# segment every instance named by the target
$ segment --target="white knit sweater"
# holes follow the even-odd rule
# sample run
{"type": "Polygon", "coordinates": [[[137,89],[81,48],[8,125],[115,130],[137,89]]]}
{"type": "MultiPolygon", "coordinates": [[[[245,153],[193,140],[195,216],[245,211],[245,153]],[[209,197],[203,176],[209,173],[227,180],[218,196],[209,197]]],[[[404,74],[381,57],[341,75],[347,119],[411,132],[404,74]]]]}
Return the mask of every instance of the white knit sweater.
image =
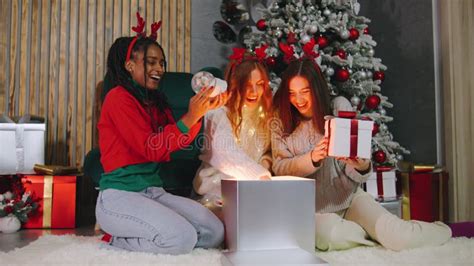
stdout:
{"type": "Polygon", "coordinates": [[[363,176],[351,166],[337,160],[331,157],[326,157],[317,168],[313,163],[311,157],[311,152],[316,145],[324,137],[316,131],[311,120],[307,120],[300,123],[294,131],[288,136],[283,136],[281,123],[273,123],[273,125],[281,125],[272,127],[272,136],[273,171],[275,175],[290,175],[315,179],[316,189],[316,211],[321,213],[336,212],[343,210],[349,207],[352,197],[360,183],[365,182],[369,176],[371,171],[363,176]]]}
{"type": "Polygon", "coordinates": [[[271,166],[270,141],[269,137],[257,134],[255,122],[258,120],[259,113],[247,111],[243,109],[243,118],[239,137],[234,136],[231,123],[227,116],[227,108],[223,107],[207,113],[204,119],[204,139],[200,157],[202,163],[196,174],[193,183],[194,190],[200,195],[217,198],[221,198],[221,192],[220,179],[227,179],[239,178],[252,179],[257,179],[262,176],[271,176],[271,172],[260,164],[266,161],[265,164],[271,166]]]}

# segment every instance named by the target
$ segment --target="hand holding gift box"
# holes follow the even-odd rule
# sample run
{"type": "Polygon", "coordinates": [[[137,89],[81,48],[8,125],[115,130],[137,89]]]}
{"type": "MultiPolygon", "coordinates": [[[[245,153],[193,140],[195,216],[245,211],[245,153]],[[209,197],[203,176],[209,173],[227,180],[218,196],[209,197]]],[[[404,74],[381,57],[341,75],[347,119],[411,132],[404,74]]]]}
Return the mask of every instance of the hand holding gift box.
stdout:
{"type": "Polygon", "coordinates": [[[328,156],[339,157],[363,158],[370,159],[371,155],[371,143],[372,137],[373,121],[360,120],[355,119],[356,113],[354,112],[346,112],[338,111],[338,117],[333,117],[327,116],[325,124],[325,136],[329,139],[328,156]]]}

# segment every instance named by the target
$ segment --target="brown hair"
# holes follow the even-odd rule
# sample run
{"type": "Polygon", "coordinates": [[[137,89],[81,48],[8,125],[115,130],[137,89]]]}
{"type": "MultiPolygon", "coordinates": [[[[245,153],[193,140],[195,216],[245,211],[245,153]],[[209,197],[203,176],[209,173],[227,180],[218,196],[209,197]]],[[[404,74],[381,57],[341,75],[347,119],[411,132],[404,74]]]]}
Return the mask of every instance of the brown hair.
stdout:
{"type": "Polygon", "coordinates": [[[233,129],[234,135],[238,137],[242,120],[242,108],[245,101],[245,96],[246,84],[250,78],[250,74],[253,70],[258,69],[262,75],[265,82],[265,87],[260,103],[263,110],[264,117],[259,117],[258,126],[259,132],[265,132],[269,130],[265,128],[265,123],[271,118],[272,110],[272,93],[269,84],[269,76],[268,71],[264,64],[253,58],[245,59],[241,62],[235,62],[237,61],[230,62],[225,71],[225,78],[228,83],[228,91],[232,94],[226,105],[228,109],[227,115],[231,123],[233,129]]]}
{"type": "Polygon", "coordinates": [[[299,76],[307,80],[311,89],[312,109],[313,112],[312,121],[315,128],[320,134],[324,133],[324,116],[330,114],[330,99],[327,82],[318,65],[311,59],[307,58],[303,58],[290,63],[287,68],[282,74],[282,80],[274,98],[274,103],[275,111],[279,118],[281,119],[283,127],[283,133],[290,135],[303,118],[297,109],[289,102],[289,83],[294,77],[299,76]]]}

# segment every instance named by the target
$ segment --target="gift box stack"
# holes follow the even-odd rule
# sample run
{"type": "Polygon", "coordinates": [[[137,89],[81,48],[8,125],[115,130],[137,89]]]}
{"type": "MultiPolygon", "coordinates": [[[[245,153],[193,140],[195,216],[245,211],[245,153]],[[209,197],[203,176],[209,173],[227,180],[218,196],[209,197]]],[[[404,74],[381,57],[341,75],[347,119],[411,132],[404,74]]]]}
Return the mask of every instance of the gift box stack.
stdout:
{"type": "Polygon", "coordinates": [[[374,167],[374,171],[363,186],[365,190],[375,198],[385,208],[390,212],[395,215],[401,218],[402,214],[401,205],[401,200],[397,192],[396,185],[397,178],[396,177],[396,170],[392,167],[382,166],[374,167]]]}
{"type": "Polygon", "coordinates": [[[27,222],[23,224],[23,228],[73,228],[78,225],[94,224],[94,211],[96,195],[90,192],[94,191],[92,183],[82,178],[80,171],[77,167],[49,166],[44,165],[45,151],[45,131],[46,127],[43,118],[27,115],[14,120],[4,115],[0,115],[0,142],[2,146],[0,150],[0,179],[4,176],[14,175],[20,177],[26,191],[30,192],[38,204],[38,209],[30,213],[27,222]]]}
{"type": "Polygon", "coordinates": [[[418,165],[407,163],[401,163],[399,175],[401,179],[402,195],[402,205],[403,219],[408,220],[418,220],[430,222],[438,221],[448,222],[449,217],[448,192],[448,181],[449,175],[442,167],[433,165],[418,165]]]}

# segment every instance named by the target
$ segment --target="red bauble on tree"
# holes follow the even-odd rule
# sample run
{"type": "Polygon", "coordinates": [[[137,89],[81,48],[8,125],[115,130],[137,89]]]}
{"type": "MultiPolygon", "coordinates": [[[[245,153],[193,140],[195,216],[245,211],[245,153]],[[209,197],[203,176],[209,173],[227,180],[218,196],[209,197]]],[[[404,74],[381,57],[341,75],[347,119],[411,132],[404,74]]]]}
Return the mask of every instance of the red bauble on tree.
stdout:
{"type": "Polygon", "coordinates": [[[368,27],[366,27],[363,31],[363,33],[368,35],[369,33],[370,35],[370,31],[368,27]]]}
{"type": "Polygon", "coordinates": [[[379,105],[381,100],[379,96],[375,95],[372,95],[368,96],[365,103],[367,108],[371,110],[377,108],[379,105]]]}
{"type": "Polygon", "coordinates": [[[375,123],[374,123],[372,132],[372,136],[375,136],[379,131],[379,124],[375,123]]]}
{"type": "Polygon", "coordinates": [[[266,59],[266,63],[269,68],[273,68],[276,64],[276,60],[275,57],[269,57],[266,59]]]}
{"type": "Polygon", "coordinates": [[[385,152],[381,151],[383,150],[379,150],[375,152],[374,152],[373,156],[375,161],[380,164],[384,163],[386,160],[386,156],[385,152]]]}
{"type": "Polygon", "coordinates": [[[348,70],[344,69],[338,69],[335,75],[336,79],[341,82],[345,82],[346,81],[350,78],[350,74],[348,70]]]}
{"type": "Polygon", "coordinates": [[[385,77],[385,76],[384,72],[380,71],[375,71],[373,75],[373,80],[378,80],[383,81],[385,77]]]}
{"type": "Polygon", "coordinates": [[[346,59],[347,57],[346,53],[343,49],[339,49],[335,51],[334,54],[335,55],[336,55],[342,59],[346,59]]]}
{"type": "Polygon", "coordinates": [[[257,21],[256,26],[258,30],[263,31],[266,29],[267,25],[266,26],[266,21],[263,19],[261,19],[257,21]]]}
{"type": "Polygon", "coordinates": [[[351,28],[349,31],[349,39],[353,41],[357,39],[358,37],[359,39],[359,31],[355,28],[351,28]]]}
{"type": "Polygon", "coordinates": [[[328,42],[329,43],[327,38],[323,36],[318,36],[316,40],[317,43],[320,49],[322,49],[328,46],[328,42]]]}

